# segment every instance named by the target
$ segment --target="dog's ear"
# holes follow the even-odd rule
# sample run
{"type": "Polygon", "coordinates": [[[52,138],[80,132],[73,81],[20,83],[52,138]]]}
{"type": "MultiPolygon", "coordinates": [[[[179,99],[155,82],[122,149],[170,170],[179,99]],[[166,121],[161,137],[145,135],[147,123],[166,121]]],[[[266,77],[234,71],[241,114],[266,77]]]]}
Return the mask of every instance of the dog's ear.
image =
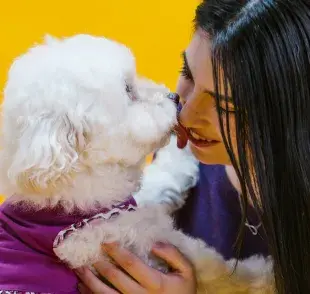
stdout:
{"type": "Polygon", "coordinates": [[[35,194],[45,194],[48,196],[60,191],[65,186],[69,186],[74,177],[75,172],[82,168],[80,159],[81,153],[85,150],[87,134],[86,125],[84,121],[78,119],[74,120],[68,113],[57,115],[49,113],[35,117],[21,117],[18,123],[18,127],[20,131],[20,135],[16,150],[13,154],[8,170],[8,176],[11,183],[19,188],[20,191],[35,194]]]}

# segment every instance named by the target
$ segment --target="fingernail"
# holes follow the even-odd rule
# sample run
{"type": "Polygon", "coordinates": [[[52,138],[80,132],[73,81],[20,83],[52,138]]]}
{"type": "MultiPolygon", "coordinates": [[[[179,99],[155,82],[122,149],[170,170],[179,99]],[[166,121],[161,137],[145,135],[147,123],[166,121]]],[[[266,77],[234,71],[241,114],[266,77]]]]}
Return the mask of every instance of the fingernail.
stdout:
{"type": "Polygon", "coordinates": [[[167,246],[167,244],[163,242],[157,242],[156,244],[155,242],[154,248],[158,248],[159,249],[168,247],[167,246]]]}
{"type": "Polygon", "coordinates": [[[102,244],[102,246],[103,250],[108,251],[110,251],[114,249],[118,246],[118,243],[114,242],[112,243],[108,243],[102,244]]]}

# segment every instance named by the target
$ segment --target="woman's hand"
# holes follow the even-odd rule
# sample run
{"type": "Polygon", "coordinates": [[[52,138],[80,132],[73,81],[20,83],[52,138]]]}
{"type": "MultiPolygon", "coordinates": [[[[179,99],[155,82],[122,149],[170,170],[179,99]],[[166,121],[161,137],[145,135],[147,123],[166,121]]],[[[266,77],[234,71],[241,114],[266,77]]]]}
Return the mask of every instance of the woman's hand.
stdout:
{"type": "Polygon", "coordinates": [[[149,294],[153,293],[168,294],[192,294],[196,293],[196,282],[194,270],[189,261],[173,246],[160,243],[153,248],[153,253],[157,256],[164,260],[174,269],[174,273],[164,274],[146,265],[137,257],[125,249],[120,247],[115,244],[104,244],[103,249],[115,262],[120,267],[129,274],[126,274],[111,263],[107,262],[100,262],[94,265],[99,274],[111,283],[119,292],[109,287],[102,282],[87,268],[79,269],[77,273],[80,279],[85,284],[80,287],[81,293],[91,293],[114,294],[120,293],[127,294],[149,294]]]}

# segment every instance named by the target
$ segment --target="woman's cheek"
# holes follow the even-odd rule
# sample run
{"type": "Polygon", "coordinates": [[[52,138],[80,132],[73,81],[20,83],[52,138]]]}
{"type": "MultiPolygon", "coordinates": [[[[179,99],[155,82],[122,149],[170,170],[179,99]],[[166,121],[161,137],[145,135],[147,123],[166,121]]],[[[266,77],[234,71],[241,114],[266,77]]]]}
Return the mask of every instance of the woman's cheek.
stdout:
{"type": "MultiPolygon", "coordinates": [[[[238,155],[237,148],[236,129],[235,122],[235,118],[233,114],[230,114],[229,117],[229,131],[230,137],[229,135],[231,142],[233,151],[236,157],[238,155]]],[[[228,140],[227,128],[227,121],[224,116],[223,119],[223,124],[225,136],[226,136],[228,140]]],[[[218,130],[221,135],[221,132],[219,120],[218,121],[218,130]]]]}

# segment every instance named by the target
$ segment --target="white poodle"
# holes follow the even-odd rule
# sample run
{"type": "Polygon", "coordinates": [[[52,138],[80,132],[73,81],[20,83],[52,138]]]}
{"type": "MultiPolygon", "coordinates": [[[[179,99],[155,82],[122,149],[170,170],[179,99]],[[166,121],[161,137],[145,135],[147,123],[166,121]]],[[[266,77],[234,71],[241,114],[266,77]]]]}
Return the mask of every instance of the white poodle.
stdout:
{"type": "Polygon", "coordinates": [[[183,204],[185,191],[196,183],[198,166],[188,150],[174,152],[177,158],[169,158],[163,148],[152,166],[147,168],[141,184],[142,170],[146,155],[166,145],[176,121],[176,107],[167,97],[168,90],[151,82],[137,78],[134,58],[129,49],[118,43],[102,38],[85,35],[78,35],[64,40],[48,39],[45,44],[36,46],[15,61],[10,69],[3,107],[3,126],[1,158],[1,191],[10,197],[0,208],[0,293],[25,293],[30,291],[38,293],[77,293],[77,279],[71,269],[86,265],[91,265],[102,258],[101,243],[116,241],[130,249],[148,264],[161,270],[167,270],[166,265],[150,256],[150,250],[155,241],[168,242],[176,246],[191,260],[197,273],[198,293],[268,293],[272,291],[271,264],[259,259],[240,263],[233,274],[234,261],[226,262],[213,250],[200,241],[188,237],[173,228],[173,222],[167,212],[183,204]],[[168,167],[175,170],[175,177],[163,170],[168,167]],[[167,193],[159,189],[165,186],[174,187],[167,193]],[[189,173],[177,173],[185,168],[189,173]],[[255,270],[250,266],[251,262],[256,264],[255,270]],[[154,201],[164,205],[151,205],[154,201]],[[177,159],[177,165],[172,164],[177,159]]]}

